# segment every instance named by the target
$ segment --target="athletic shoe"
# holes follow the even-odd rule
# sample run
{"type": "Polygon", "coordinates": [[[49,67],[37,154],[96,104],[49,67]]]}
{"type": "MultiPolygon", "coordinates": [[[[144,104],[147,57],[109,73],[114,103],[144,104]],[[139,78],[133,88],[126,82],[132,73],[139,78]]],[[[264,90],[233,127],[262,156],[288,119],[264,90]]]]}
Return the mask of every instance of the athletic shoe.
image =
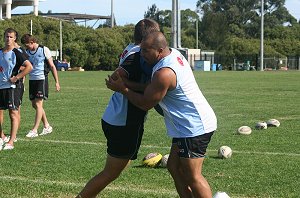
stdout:
{"type": "Polygon", "coordinates": [[[5,147],[4,145],[3,150],[10,150],[14,149],[14,146],[10,144],[5,144],[5,147]]]}
{"type": "Polygon", "coordinates": [[[26,136],[26,137],[31,138],[37,137],[38,135],[38,133],[31,130],[30,130],[26,136]]]}
{"type": "Polygon", "coordinates": [[[1,152],[4,142],[1,137],[0,140],[0,150],[1,152]]]}
{"type": "Polygon", "coordinates": [[[46,128],[43,128],[42,134],[41,132],[39,135],[46,135],[52,133],[53,129],[50,125],[46,128]]]}
{"type": "MultiPolygon", "coordinates": [[[[6,143],[9,142],[10,138],[10,136],[6,136],[3,141],[6,143]]],[[[17,142],[17,138],[13,141],[16,142],[17,142]]]]}
{"type": "Polygon", "coordinates": [[[3,140],[3,142],[7,143],[9,141],[9,137],[5,136],[5,138],[1,140],[3,140]]]}

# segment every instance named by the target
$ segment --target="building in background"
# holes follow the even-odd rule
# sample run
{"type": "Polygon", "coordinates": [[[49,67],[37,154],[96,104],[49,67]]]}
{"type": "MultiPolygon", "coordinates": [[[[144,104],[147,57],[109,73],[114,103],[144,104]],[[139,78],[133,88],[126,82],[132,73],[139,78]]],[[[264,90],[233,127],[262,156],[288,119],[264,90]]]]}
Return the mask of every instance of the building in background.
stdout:
{"type": "Polygon", "coordinates": [[[35,16],[38,16],[38,10],[39,2],[46,1],[44,0],[0,0],[0,18],[1,20],[4,18],[10,19],[12,14],[11,15],[11,11],[15,8],[19,6],[33,6],[33,12],[35,16]]]}

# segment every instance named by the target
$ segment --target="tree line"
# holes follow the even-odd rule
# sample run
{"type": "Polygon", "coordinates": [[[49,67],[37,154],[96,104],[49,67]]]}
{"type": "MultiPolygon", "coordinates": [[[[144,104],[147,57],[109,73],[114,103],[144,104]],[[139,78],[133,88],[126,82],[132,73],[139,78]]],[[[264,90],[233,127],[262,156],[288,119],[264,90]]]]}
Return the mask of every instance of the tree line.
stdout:
{"type": "MultiPolygon", "coordinates": [[[[226,65],[232,64],[232,59],[247,59],[256,57],[260,54],[261,18],[261,0],[199,0],[196,2],[197,10],[193,11],[189,9],[181,10],[181,20],[182,46],[189,48],[196,48],[196,35],[198,32],[198,47],[202,50],[214,50],[217,57],[222,57],[222,63],[226,65]],[[198,23],[198,30],[196,30],[196,23],[198,23]]],[[[292,56],[299,57],[300,53],[300,22],[289,13],[285,6],[285,0],[264,0],[264,55],[270,57],[278,57],[280,58],[292,56]]],[[[171,10],[159,10],[154,3],[145,13],[145,17],[152,18],[159,22],[167,32],[170,32],[171,24],[171,10]]]]}
{"type": "MultiPolygon", "coordinates": [[[[133,42],[133,38],[134,24],[121,27],[116,27],[112,29],[107,27],[94,29],[90,27],[86,27],[63,21],[62,24],[62,35],[63,45],[62,49],[63,55],[63,59],[70,61],[71,67],[75,67],[79,66],[84,68],[86,70],[113,70],[118,66],[119,56],[124,48],[127,44],[133,42]]],[[[8,19],[0,21],[0,30],[3,35],[6,28],[10,27],[16,29],[20,38],[23,34],[31,32],[31,19],[32,21],[32,34],[38,39],[38,43],[48,47],[51,50],[59,50],[60,42],[60,21],[56,19],[30,15],[18,16],[8,19]]],[[[0,46],[3,47],[4,43],[2,42],[0,46]]],[[[18,41],[21,45],[19,37],[18,41]]]]}
{"type": "MultiPolygon", "coordinates": [[[[217,55],[224,57],[222,60],[223,65],[230,64],[232,58],[243,58],[258,56],[260,49],[260,0],[233,0],[229,1],[211,0],[197,0],[197,10],[193,11],[189,9],[181,10],[181,39],[182,47],[189,48],[195,48],[199,47],[202,50],[214,50],[217,55]]],[[[122,26],[116,26],[112,28],[107,27],[108,22],[96,28],[86,27],[63,21],[62,35],[63,37],[63,59],[70,61],[72,67],[80,66],[87,70],[113,70],[117,67],[120,55],[125,46],[133,41],[134,24],[122,26]]],[[[265,56],[283,57],[300,55],[300,24],[288,11],[284,6],[285,0],[265,0],[264,10],[265,26],[265,56]]],[[[20,36],[26,33],[30,33],[32,19],[32,34],[38,39],[39,43],[49,47],[51,51],[59,49],[60,43],[60,31],[59,26],[60,20],[30,15],[13,17],[9,20],[4,20],[0,21],[0,30],[3,34],[6,28],[11,27],[17,30],[20,36]]],[[[171,10],[159,10],[154,3],[144,14],[144,18],[151,18],[157,21],[160,25],[168,40],[171,41],[171,10]]]]}

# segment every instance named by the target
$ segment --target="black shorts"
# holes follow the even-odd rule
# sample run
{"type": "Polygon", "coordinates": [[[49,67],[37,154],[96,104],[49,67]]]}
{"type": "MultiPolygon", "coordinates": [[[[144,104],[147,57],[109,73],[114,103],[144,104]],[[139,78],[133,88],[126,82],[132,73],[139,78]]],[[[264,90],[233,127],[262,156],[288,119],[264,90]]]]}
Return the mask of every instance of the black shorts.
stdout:
{"type": "Polygon", "coordinates": [[[12,110],[18,110],[19,107],[21,102],[20,101],[19,93],[17,88],[9,88],[5,89],[0,89],[0,109],[3,110],[9,109],[12,110]]]}
{"type": "Polygon", "coordinates": [[[172,143],[173,144],[177,144],[179,150],[178,151],[178,156],[182,158],[200,158],[205,157],[206,150],[213,134],[215,132],[212,132],[194,137],[186,138],[173,138],[172,143]]]}
{"type": "Polygon", "coordinates": [[[20,100],[20,104],[21,106],[22,102],[24,91],[24,83],[23,82],[19,82],[19,83],[16,88],[17,88],[20,100]]]}
{"type": "Polygon", "coordinates": [[[114,126],[109,124],[103,120],[101,120],[103,130],[107,140],[107,152],[110,156],[118,158],[134,160],[137,158],[137,154],[140,147],[143,134],[144,130],[144,123],[138,124],[139,125],[121,126],[114,126]]]}
{"type": "Polygon", "coordinates": [[[37,98],[41,98],[45,100],[48,99],[48,79],[46,76],[45,80],[29,80],[29,99],[32,100],[36,99],[37,98]]]}

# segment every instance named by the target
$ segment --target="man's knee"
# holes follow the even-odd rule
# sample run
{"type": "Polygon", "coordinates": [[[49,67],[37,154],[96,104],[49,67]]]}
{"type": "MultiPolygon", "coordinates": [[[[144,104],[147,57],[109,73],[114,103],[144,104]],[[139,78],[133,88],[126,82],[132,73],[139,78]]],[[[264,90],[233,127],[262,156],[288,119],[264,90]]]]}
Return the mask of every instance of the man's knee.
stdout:
{"type": "Polygon", "coordinates": [[[38,107],[42,107],[43,101],[42,99],[34,99],[36,100],[32,100],[32,107],[35,109],[40,108],[38,107]]]}
{"type": "Polygon", "coordinates": [[[18,110],[9,110],[9,115],[12,120],[18,119],[19,117],[19,115],[18,110]]]}

